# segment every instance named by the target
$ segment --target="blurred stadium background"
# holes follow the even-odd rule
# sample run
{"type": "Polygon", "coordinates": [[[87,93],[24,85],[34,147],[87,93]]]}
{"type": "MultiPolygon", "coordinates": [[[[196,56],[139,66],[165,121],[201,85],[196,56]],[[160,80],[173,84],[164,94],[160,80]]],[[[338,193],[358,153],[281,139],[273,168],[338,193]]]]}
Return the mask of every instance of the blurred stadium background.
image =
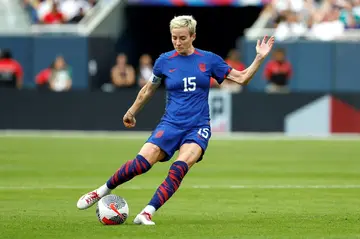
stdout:
{"type": "MultiPolygon", "coordinates": [[[[0,0],[0,223],[1,238],[119,238],[260,238],[360,238],[359,221],[360,173],[360,82],[359,78],[360,32],[360,0],[64,0],[0,0]],[[265,35],[276,35],[276,47],[248,86],[242,87],[226,82],[220,86],[212,80],[209,101],[211,110],[213,137],[204,161],[191,172],[176,196],[158,213],[156,229],[136,229],[129,226],[104,228],[96,221],[95,210],[80,212],[74,207],[79,196],[102,183],[125,161],[133,157],[159,121],[165,107],[165,92],[163,86],[137,118],[137,128],[126,130],[122,124],[122,117],[151,73],[154,61],[161,53],[172,49],[169,32],[169,22],[174,15],[192,14],[198,22],[196,47],[215,52],[237,69],[246,68],[255,57],[255,41],[265,35]]],[[[132,216],[143,207],[167,172],[169,164],[162,164],[115,192],[128,200],[132,216]]]]}

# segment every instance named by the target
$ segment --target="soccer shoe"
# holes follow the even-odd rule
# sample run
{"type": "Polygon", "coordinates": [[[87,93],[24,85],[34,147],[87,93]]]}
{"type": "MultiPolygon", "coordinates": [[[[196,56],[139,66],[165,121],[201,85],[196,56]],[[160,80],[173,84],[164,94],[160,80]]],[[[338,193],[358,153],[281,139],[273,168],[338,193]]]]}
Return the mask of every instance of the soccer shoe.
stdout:
{"type": "MultiPolygon", "coordinates": [[[[101,198],[98,193],[96,189],[95,191],[90,192],[84,195],[78,200],[77,204],[77,208],[82,210],[85,209],[86,209],[92,206],[101,199],[101,198]]],[[[105,196],[104,194],[103,196],[105,196]]]]}
{"type": "Polygon", "coordinates": [[[133,224],[144,225],[154,225],[156,224],[152,221],[151,214],[144,212],[142,213],[137,215],[133,222],[135,223],[133,224]]]}

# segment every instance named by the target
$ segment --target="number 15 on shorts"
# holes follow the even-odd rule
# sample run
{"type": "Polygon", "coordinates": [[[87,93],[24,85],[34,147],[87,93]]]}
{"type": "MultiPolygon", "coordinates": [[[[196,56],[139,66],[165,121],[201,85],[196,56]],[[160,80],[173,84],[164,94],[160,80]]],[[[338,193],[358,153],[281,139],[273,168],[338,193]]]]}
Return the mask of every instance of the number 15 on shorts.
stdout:
{"type": "Polygon", "coordinates": [[[204,139],[208,139],[210,134],[210,129],[208,128],[200,128],[198,132],[198,134],[204,138],[204,139]]]}

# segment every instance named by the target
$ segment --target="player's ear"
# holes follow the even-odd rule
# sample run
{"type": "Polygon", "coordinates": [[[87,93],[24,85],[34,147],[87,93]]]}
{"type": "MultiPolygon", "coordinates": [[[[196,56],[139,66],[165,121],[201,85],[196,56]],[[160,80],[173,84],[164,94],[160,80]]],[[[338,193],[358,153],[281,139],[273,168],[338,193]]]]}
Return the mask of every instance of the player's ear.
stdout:
{"type": "Polygon", "coordinates": [[[195,33],[194,34],[193,33],[191,37],[193,41],[196,39],[196,33],[195,33]]]}

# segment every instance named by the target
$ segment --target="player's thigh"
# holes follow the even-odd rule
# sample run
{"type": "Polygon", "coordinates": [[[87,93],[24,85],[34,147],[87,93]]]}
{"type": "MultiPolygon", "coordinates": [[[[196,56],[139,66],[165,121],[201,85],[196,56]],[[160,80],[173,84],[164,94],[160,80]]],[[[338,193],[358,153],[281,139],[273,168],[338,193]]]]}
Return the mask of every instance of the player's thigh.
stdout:
{"type": "Polygon", "coordinates": [[[142,156],[152,165],[153,165],[159,161],[163,160],[167,154],[156,145],[148,142],[144,144],[139,153],[142,156]]]}
{"type": "Polygon", "coordinates": [[[180,148],[178,157],[176,161],[181,161],[186,162],[190,169],[190,167],[191,167],[199,160],[203,153],[203,149],[196,143],[194,142],[190,142],[182,145],[180,148]]]}
{"type": "Polygon", "coordinates": [[[191,131],[188,131],[182,139],[180,146],[179,158],[177,159],[187,162],[189,166],[191,166],[197,162],[201,161],[206,150],[208,146],[209,141],[211,137],[211,129],[209,125],[204,125],[204,126],[192,129],[191,131]]]}
{"type": "Polygon", "coordinates": [[[181,140],[182,139],[185,131],[167,123],[161,122],[156,128],[153,132],[152,134],[146,142],[151,143],[157,146],[165,153],[165,157],[159,161],[164,162],[165,162],[171,159],[175,152],[179,149],[181,140]]]}

